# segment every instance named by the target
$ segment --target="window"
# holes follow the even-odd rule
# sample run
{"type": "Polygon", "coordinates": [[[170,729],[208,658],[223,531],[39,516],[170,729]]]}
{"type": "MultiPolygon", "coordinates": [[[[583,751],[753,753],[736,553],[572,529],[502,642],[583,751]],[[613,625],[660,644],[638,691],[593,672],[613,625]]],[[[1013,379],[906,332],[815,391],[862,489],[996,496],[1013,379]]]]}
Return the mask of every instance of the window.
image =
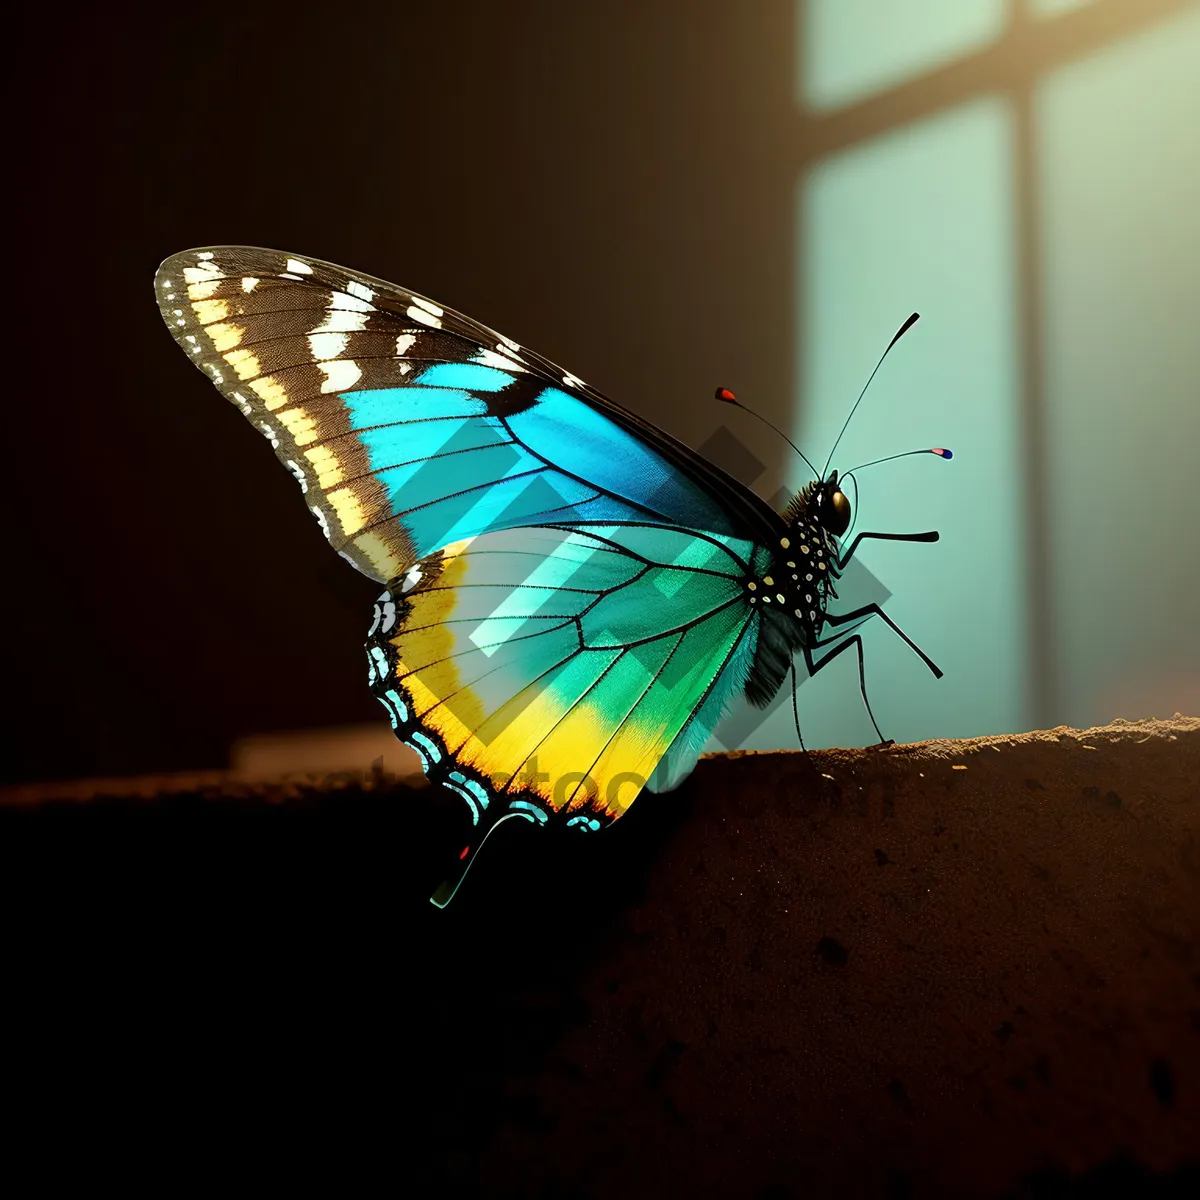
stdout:
{"type": "MultiPolygon", "coordinates": [[[[888,598],[888,612],[947,672],[938,682],[878,620],[863,628],[871,702],[885,734],[899,740],[982,734],[1200,709],[1200,537],[1177,535],[1200,511],[1197,313],[1200,308],[1200,5],[1172,0],[797,0],[796,439],[819,464],[879,354],[903,318],[916,308],[924,318],[890,356],[838,451],[835,467],[929,444],[951,446],[954,463],[919,457],[863,473],[860,529],[943,531],[940,546],[865,544],[862,559],[888,598]]],[[[874,737],[859,700],[855,656],[847,654],[800,694],[802,726],[810,746],[870,741],[874,737]]],[[[788,745],[791,712],[778,712],[741,744],[788,745]]]]}

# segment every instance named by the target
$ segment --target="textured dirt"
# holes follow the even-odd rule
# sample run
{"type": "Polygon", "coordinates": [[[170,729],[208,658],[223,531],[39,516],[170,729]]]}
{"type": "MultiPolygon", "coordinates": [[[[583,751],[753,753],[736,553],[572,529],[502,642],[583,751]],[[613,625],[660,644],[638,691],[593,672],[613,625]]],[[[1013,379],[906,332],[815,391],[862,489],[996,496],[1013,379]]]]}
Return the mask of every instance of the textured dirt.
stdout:
{"type": "Polygon", "coordinates": [[[513,1184],[531,1172],[560,1184],[586,1175],[606,1194],[649,1185],[650,1193],[741,1194],[748,1184],[798,1194],[879,1194],[910,1186],[921,1194],[996,1195],[1047,1167],[1078,1173],[1105,1163],[1122,1146],[1154,1171],[1167,1171],[1200,1154],[1200,849],[1200,721],[1180,719],[1003,737],[813,755],[815,772],[797,755],[743,753],[703,764],[703,800],[666,848],[641,902],[624,914],[625,934],[587,973],[580,990],[592,1019],[564,1036],[528,1092],[551,1119],[608,1131],[602,1148],[580,1136],[548,1163],[542,1137],[511,1124],[500,1132],[487,1170],[513,1184]]]}
{"type": "Polygon", "coordinates": [[[529,1196],[998,1196],[1186,1194],[1200,1156],[1200,718],[865,750],[710,756],[680,794],[641,802],[605,837],[569,839],[503,826],[444,913],[427,904],[457,817],[438,796],[377,775],[256,783],[215,776],[76,787],[68,805],[44,804],[55,788],[11,794],[2,835],[32,929],[118,983],[96,1026],[83,1019],[80,1046],[120,1043],[123,1076],[173,1047],[179,1104],[220,1075],[225,1107],[287,1113],[291,1122],[342,1115],[377,1152],[401,1156],[400,1181],[453,1194],[529,1196]],[[183,979],[169,1021],[129,998],[162,991],[164,979],[183,979]]]}

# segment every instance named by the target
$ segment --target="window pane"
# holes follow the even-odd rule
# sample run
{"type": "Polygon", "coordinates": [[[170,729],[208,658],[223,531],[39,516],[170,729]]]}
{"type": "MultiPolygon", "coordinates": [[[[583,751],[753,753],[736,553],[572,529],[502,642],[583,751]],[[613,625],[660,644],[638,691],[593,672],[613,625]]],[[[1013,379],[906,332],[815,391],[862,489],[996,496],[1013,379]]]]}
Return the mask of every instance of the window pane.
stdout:
{"type": "MultiPolygon", "coordinates": [[[[799,241],[802,257],[798,285],[804,311],[797,372],[805,407],[793,435],[819,467],[873,365],[902,320],[915,309],[923,319],[895,348],[852,422],[832,465],[843,467],[920,446],[949,446],[956,454],[951,464],[928,455],[881,465],[863,473],[859,529],[908,532],[938,528],[943,538],[937,546],[864,542],[860,558],[890,593],[885,610],[946,672],[939,682],[878,618],[864,628],[869,693],[884,735],[901,740],[1013,731],[1025,725],[1026,623],[1014,309],[1010,111],[1004,101],[987,98],[850,151],[821,165],[801,187],[799,241]]],[[[800,690],[805,736],[816,746],[873,741],[873,732],[862,709],[854,653],[850,652],[800,690]]]]}
{"type": "Polygon", "coordinates": [[[1200,171],[1197,137],[1200,121],[1200,10],[1196,9],[1057,73],[1042,88],[1037,102],[1043,194],[1044,274],[1052,578],[1062,709],[1056,718],[1073,724],[1200,711],[1200,496],[1197,314],[1200,308],[1200,171]]]}
{"type": "Polygon", "coordinates": [[[903,81],[990,42],[1001,32],[1007,16],[1008,0],[797,0],[796,24],[801,45],[799,60],[799,102],[820,110],[841,106],[903,81]]]}

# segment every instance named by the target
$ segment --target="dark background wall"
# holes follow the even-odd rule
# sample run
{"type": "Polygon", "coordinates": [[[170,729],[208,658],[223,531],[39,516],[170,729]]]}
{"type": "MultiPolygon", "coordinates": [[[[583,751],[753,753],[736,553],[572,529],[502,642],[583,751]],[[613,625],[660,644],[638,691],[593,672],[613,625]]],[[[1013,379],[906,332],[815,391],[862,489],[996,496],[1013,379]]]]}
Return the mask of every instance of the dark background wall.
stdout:
{"type": "MultiPolygon", "coordinates": [[[[361,643],[374,588],[334,557],[265,445],[180,357],[153,308],[151,279],[160,259],[189,245],[228,242],[287,248],[393,279],[473,315],[548,356],[696,445],[722,422],[711,389],[727,382],[778,418],[788,408],[791,262],[787,251],[794,170],[773,142],[788,132],[792,103],[791,5],[780,0],[743,7],[706,0],[586,3],[326,5],[292,1],[243,5],[233,21],[190,6],[100,7],[69,17],[53,6],[29,6],[7,56],[12,218],[7,264],[9,521],[4,776],[17,779],[224,765],[229,742],[243,732],[378,720],[362,681],[361,643]]],[[[756,429],[738,429],[765,462],[776,454],[756,429]]]]}
{"type": "MultiPolygon", "coordinates": [[[[329,552],[285,471],[170,342],[151,300],[151,275],[165,255],[198,243],[257,243],[354,266],[440,299],[541,352],[702,450],[749,453],[764,497],[806,481],[768,433],[710,398],[724,383],[812,449],[828,445],[888,335],[913,307],[925,317],[876,382],[841,451],[857,462],[918,445],[952,445],[954,464],[914,458],[865,476],[863,528],[942,530],[938,548],[875,544],[860,555],[895,618],[946,670],[936,682],[878,621],[864,629],[873,704],[886,733],[902,741],[1195,712],[1200,690],[1200,540],[1196,540],[1200,281],[1199,6],[1194,0],[930,0],[899,6],[879,0],[603,0],[341,6],[265,1],[232,12],[137,4],[81,13],[26,5],[6,45],[9,231],[4,262],[6,516],[4,781],[224,766],[239,738],[382,721],[363,684],[361,641],[374,588],[329,552]]],[[[799,696],[809,746],[871,741],[850,654],[799,696]]],[[[713,745],[794,746],[790,703],[763,722],[734,713],[713,745]]]]}

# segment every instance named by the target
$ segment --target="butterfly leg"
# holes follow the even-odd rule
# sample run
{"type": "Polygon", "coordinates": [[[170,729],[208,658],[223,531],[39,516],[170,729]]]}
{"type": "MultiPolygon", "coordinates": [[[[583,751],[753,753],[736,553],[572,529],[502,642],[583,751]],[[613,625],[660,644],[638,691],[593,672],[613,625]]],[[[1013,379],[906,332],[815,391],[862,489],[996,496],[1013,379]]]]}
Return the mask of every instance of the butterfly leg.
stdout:
{"type": "MultiPolygon", "coordinates": [[[[875,602],[850,612],[841,614],[826,613],[825,622],[830,625],[838,626],[852,623],[872,615],[879,616],[922,660],[937,679],[944,675],[941,670],[895,623],[875,602]]],[[[826,643],[818,639],[813,645],[818,646],[826,643]]],[[[834,638],[824,640],[831,642],[834,638]]]]}
{"type": "MultiPolygon", "coordinates": [[[[885,739],[880,730],[870,705],[865,682],[865,667],[862,638],[856,632],[838,644],[820,659],[814,659],[811,646],[805,645],[802,650],[810,676],[814,675],[834,660],[847,649],[854,647],[857,652],[861,694],[868,714],[879,738],[879,746],[894,745],[894,739],[885,739]]],[[[826,643],[816,642],[818,646],[826,643]]]]}
{"type": "Polygon", "coordinates": [[[856,551],[861,541],[867,538],[883,540],[932,543],[938,541],[940,536],[938,531],[927,531],[922,533],[912,534],[899,534],[872,532],[862,532],[856,536],[850,546],[840,557],[837,562],[837,568],[839,572],[844,569],[856,551]]]}

